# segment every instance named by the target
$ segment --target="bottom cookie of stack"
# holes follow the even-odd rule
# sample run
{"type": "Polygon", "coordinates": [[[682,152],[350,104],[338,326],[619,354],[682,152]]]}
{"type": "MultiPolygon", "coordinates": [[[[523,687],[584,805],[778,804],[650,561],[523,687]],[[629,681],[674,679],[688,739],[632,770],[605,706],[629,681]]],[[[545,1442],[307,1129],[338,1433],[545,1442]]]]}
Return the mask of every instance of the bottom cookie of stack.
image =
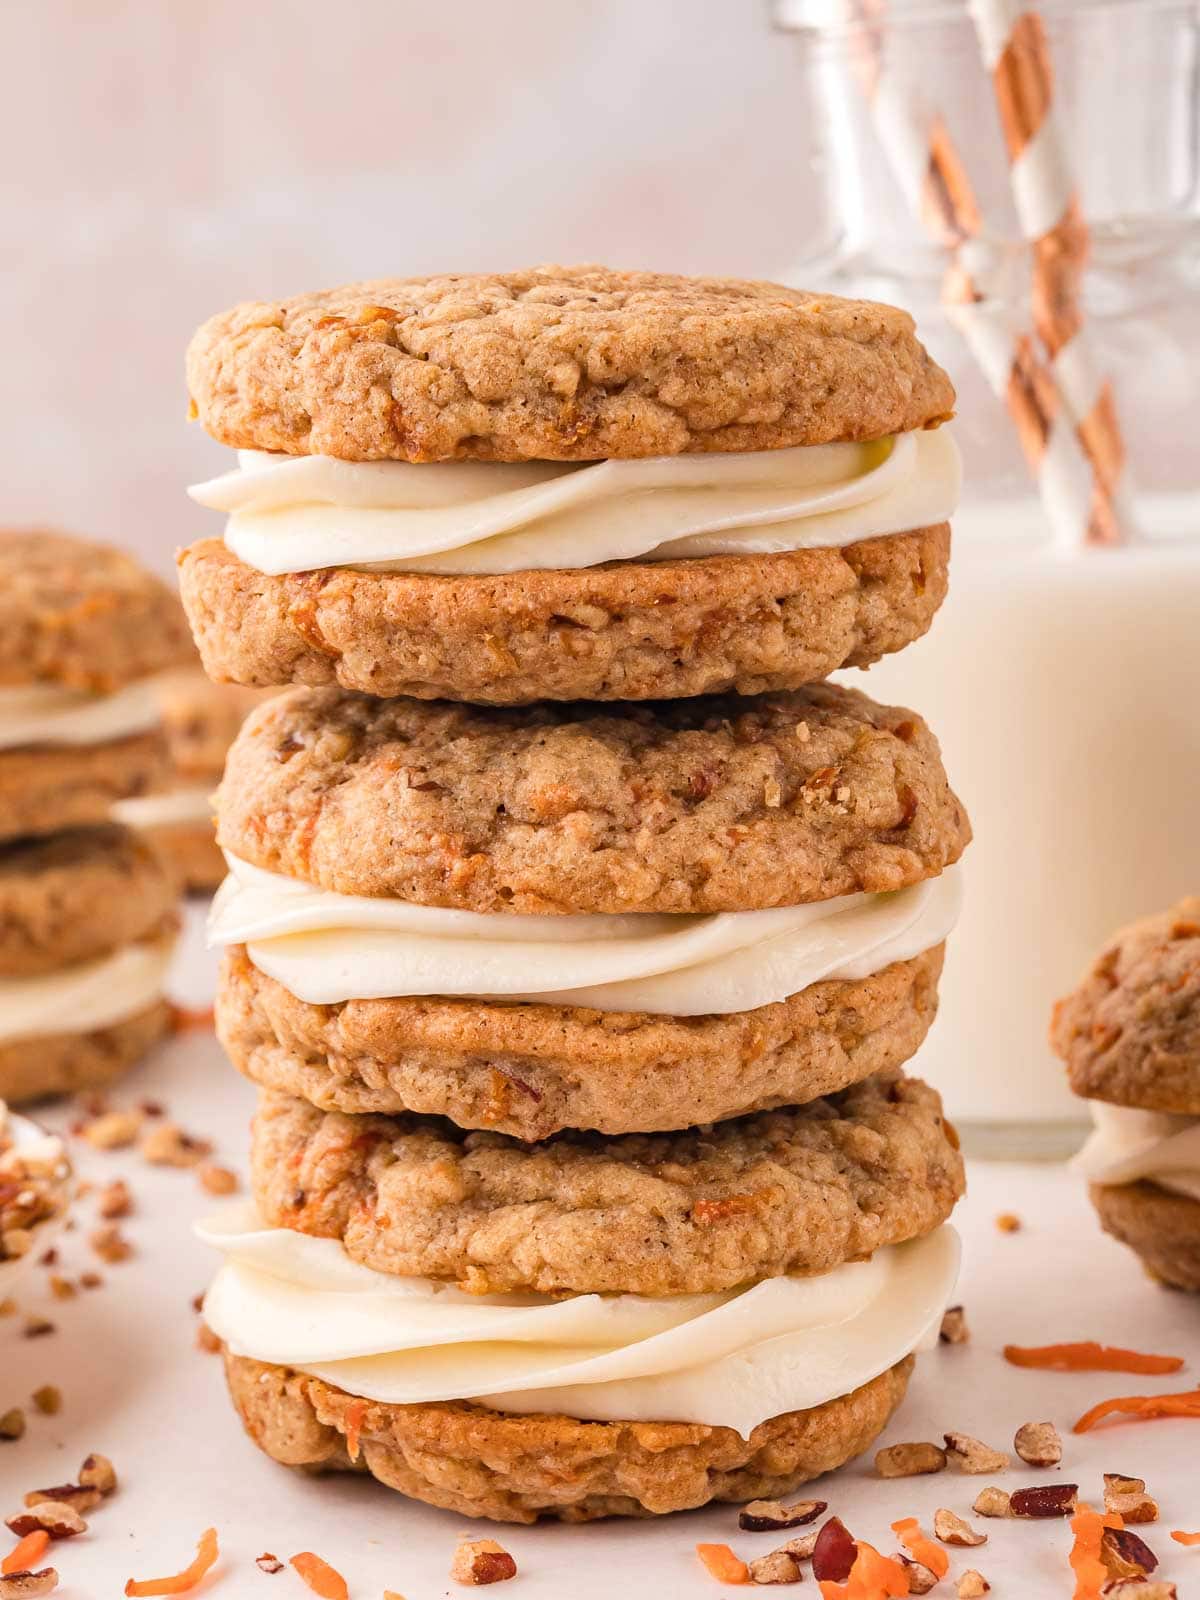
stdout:
{"type": "Polygon", "coordinates": [[[935,1334],[957,1273],[958,1239],[944,1223],[962,1189],[962,1163],[933,1090],[891,1072],[812,1104],[663,1136],[566,1134],[533,1146],[493,1133],[466,1133],[437,1118],[339,1115],[264,1093],[253,1136],[254,1205],[214,1219],[200,1231],[226,1258],[205,1302],[205,1318],[224,1345],[231,1392],[248,1432],[270,1456],[295,1467],[365,1471],[404,1494],[459,1512],[513,1521],[669,1512],[710,1502],[780,1496],[868,1448],[903,1397],[915,1351],[935,1334]]]}
{"type": "Polygon", "coordinates": [[[1190,897],[1166,912],[1143,919],[1119,932],[1079,988],[1058,1005],[1052,1039],[1066,1064],[1072,1088],[1090,1102],[1095,1130],[1073,1165],[1089,1182],[1089,1193],[1105,1230],[1137,1253],[1151,1276],[1172,1287],[1200,1292],[1200,898],[1190,897]]]}
{"type": "Polygon", "coordinates": [[[171,1026],[171,1010],[162,992],[177,930],[174,881],[154,852],[124,827],[101,825],[0,844],[0,1099],[16,1103],[106,1084],[133,1065],[171,1026]]]}

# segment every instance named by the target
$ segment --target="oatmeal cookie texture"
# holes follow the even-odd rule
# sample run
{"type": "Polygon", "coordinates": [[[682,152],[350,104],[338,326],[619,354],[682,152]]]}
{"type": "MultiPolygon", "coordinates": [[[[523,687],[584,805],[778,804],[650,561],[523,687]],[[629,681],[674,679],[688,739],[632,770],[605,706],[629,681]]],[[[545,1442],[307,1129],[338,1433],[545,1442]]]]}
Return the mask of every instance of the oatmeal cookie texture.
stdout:
{"type": "Polygon", "coordinates": [[[683,1132],[608,1138],[576,1132],[531,1147],[494,1133],[466,1133],[439,1119],[364,1117],[321,1112],[303,1101],[265,1091],[260,1098],[252,1145],[253,1186],[260,1209],[270,1224],[341,1241],[351,1257],[383,1272],[453,1281],[473,1292],[518,1291],[667,1295],[720,1291],[766,1275],[823,1272],[882,1247],[927,1233],[944,1221],[963,1190],[963,1163],[936,1093],[919,1081],[885,1073],[827,1099],[683,1132]]]}
{"type": "Polygon", "coordinates": [[[954,409],[953,387],[916,338],[910,316],[888,306],[799,291],[768,283],[618,271],[590,266],[544,266],[512,273],[376,280],[279,301],[244,303],[205,322],[188,347],[187,380],[196,414],[212,436],[231,447],[362,460],[583,460],[767,449],[840,440],[864,440],[945,421],[954,409]]]}
{"type": "Polygon", "coordinates": [[[172,1029],[172,1007],[161,999],[135,1015],[111,1025],[85,1033],[61,1033],[0,1044],[0,1098],[14,1104],[108,1085],[130,1068],[172,1029]]]}
{"type": "Polygon", "coordinates": [[[389,895],[419,903],[485,912],[700,912],[755,909],[900,888],[937,874],[959,857],[971,835],[965,813],[947,783],[936,740],[914,712],[876,705],[858,691],[824,684],[782,695],[610,707],[579,705],[501,709],[379,700],[332,690],[293,690],[252,713],[231,750],[220,792],[219,838],[224,848],[258,866],[349,894],[389,895]]]}
{"type": "Polygon", "coordinates": [[[867,1449],[880,1434],[903,1397],[912,1368],[911,1357],[847,1395],[810,1410],[787,1413],[763,1423],[745,1441],[732,1429],[680,1423],[589,1422],[563,1416],[500,1413],[469,1402],[403,1405],[361,1402],[322,1380],[227,1353],[224,1361],[231,1394],[248,1434],[265,1453],[285,1465],[309,1470],[365,1472],[399,1493],[460,1514],[528,1524],[544,1515],[578,1523],[614,1515],[653,1515],[698,1507],[714,1501],[744,1502],[757,1498],[777,1499],[867,1449]],[[353,1428],[358,1438],[353,1460],[347,1437],[353,1428]]]}
{"type": "Polygon", "coordinates": [[[925,633],[946,593],[950,540],[948,524],[837,548],[656,563],[624,562],[576,570],[465,577],[332,570],[269,576],[244,565],[220,540],[202,540],[179,555],[181,589],[206,667],[217,678],[240,684],[336,685],[377,695],[461,699],[482,704],[527,704],[537,700],[674,698],[734,690],[745,695],[798,687],[846,666],[866,666],[925,633]]]}
{"type": "Polygon", "coordinates": [[[1139,920],[1118,933],[1081,985],[1056,1006],[1051,1041],[1067,1066],[1071,1087],[1078,1095],[1150,1111],[1200,1115],[1200,897],[1190,895],[1168,911],[1139,920]]]}
{"type": "Polygon", "coordinates": [[[407,1111],[445,1116],[461,1127],[489,1129],[530,1142],[569,1127],[615,1134],[669,1130],[815,1099],[875,1073],[900,1066],[915,1053],[935,1016],[942,947],[909,961],[895,964],[864,980],[820,982],[779,1004],[728,1016],[677,1018],[544,1005],[500,1004],[436,998],[402,998],[319,1006],[303,1003],[255,967],[241,947],[226,954],[217,996],[217,1032],[235,1066],[258,1085],[301,1098],[326,1111],[393,1114],[407,1111]]]}
{"type": "Polygon", "coordinates": [[[96,745],[16,748],[0,751],[0,840],[106,822],[113,803],[163,786],[169,772],[166,744],[160,732],[155,730],[96,745]]]}
{"type": "Polygon", "coordinates": [[[163,582],[118,549],[46,529],[0,531],[0,688],[42,682],[103,693],[186,661],[193,652],[180,602],[163,582]]]}
{"type": "Polygon", "coordinates": [[[1200,1201],[1164,1190],[1150,1181],[1121,1185],[1091,1185],[1089,1192],[1104,1230],[1138,1254],[1150,1276],[1167,1286],[1200,1293],[1200,1201]]]}
{"type": "Polygon", "coordinates": [[[152,933],[173,911],[176,887],[158,855],[127,829],[110,824],[0,844],[0,976],[30,977],[99,957],[152,933]]]}

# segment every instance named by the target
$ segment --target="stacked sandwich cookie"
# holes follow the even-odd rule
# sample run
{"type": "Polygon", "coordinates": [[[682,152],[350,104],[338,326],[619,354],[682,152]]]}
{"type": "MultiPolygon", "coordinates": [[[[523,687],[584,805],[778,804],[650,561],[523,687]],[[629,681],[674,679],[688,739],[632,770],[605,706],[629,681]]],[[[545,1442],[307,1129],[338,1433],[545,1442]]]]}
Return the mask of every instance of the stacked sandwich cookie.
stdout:
{"type": "Polygon", "coordinates": [[[1190,896],[1166,912],[1145,918],[1117,932],[1079,987],[1056,1006],[1051,1041],[1066,1064],[1072,1090],[1087,1099],[1096,1128],[1073,1164],[1088,1181],[1091,1197],[1104,1229],[1140,1256],[1149,1275],[1172,1287],[1200,1292],[1200,897],[1190,896]]]}
{"type": "Polygon", "coordinates": [[[217,1028],[233,1061],[262,1091],[253,1136],[254,1202],[205,1225],[224,1261],[205,1303],[245,1425],[266,1452],[295,1467],[364,1470],[407,1495],[461,1512],[519,1521],[657,1512],[785,1493],[864,1450],[884,1427],[954,1283],[958,1244],[945,1223],[963,1187],[962,1159],[935,1092],[902,1072],[930,1025],[969,827],[921,718],[820,680],[902,646],[926,629],[944,592],[958,457],[945,431],[953,393],[899,311],[755,284],[583,269],[382,282],[227,313],[199,331],[188,358],[192,402],[212,434],[243,452],[240,471],[194,492],[230,515],[225,534],[182,553],[184,599],[208,671],[249,685],[299,685],[251,713],[229,755],[217,809],[229,869],[210,927],[223,953],[217,1028]]]}
{"type": "Polygon", "coordinates": [[[156,853],[125,828],[108,821],[113,804],[161,783],[167,760],[156,695],[156,675],[185,658],[190,647],[177,601],[160,582],[116,550],[45,531],[0,534],[0,1099],[17,1102],[105,1083],[133,1064],[169,1027],[170,1013],[162,992],[177,924],[175,879],[156,853]]]}

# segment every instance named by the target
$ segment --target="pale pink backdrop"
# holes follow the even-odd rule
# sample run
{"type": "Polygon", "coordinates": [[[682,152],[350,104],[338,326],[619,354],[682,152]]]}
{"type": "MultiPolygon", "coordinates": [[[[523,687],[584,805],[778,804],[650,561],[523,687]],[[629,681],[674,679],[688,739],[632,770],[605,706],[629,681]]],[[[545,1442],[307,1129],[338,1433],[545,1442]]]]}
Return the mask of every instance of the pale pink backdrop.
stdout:
{"type": "Polygon", "coordinates": [[[0,70],[4,291],[0,299],[0,524],[39,520],[127,543],[166,572],[174,549],[214,521],[184,500],[183,484],[218,467],[224,455],[185,420],[182,350],[196,322],[238,299],[278,296],[362,276],[575,260],[754,275],[778,274],[797,256],[817,184],[800,109],[801,83],[790,45],[770,35],[758,0],[459,0],[127,0],[21,0],[4,8],[0,70]]]}

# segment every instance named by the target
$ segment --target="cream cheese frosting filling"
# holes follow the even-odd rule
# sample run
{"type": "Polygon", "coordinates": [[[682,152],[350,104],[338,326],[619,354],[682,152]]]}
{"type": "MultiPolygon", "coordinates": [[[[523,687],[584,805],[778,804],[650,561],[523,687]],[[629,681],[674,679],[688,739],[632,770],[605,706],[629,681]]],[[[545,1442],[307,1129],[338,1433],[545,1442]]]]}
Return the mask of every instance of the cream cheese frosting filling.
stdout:
{"type": "Polygon", "coordinates": [[[330,457],[239,452],[239,469],[188,491],[202,505],[228,514],[225,543],[246,564],[269,575],[336,567],[443,574],[498,574],[544,569],[577,569],[614,561],[776,553],[808,548],[833,547],[944,522],[956,508],[962,467],[953,435],[946,427],[897,435],[868,443],[840,443],[737,454],[707,454],[587,463],[461,463],[349,462],[330,457]]]}
{"type": "Polygon", "coordinates": [[[944,941],[954,924],[962,901],[960,868],[890,894],[859,894],[796,907],[707,915],[529,915],[448,910],[393,899],[344,895],[261,869],[227,853],[230,874],[215,896],[209,923],[210,945],[246,944],[253,965],[311,1005],[407,996],[458,996],[679,1016],[730,1014],[780,1001],[822,980],[865,978],[894,962],[914,958],[944,941]]]}
{"type": "Polygon", "coordinates": [[[154,940],[130,944],[102,958],[32,977],[0,977],[0,1042],[68,1033],[82,1033],[107,1027],[136,1015],[161,997],[175,942],[174,934],[154,940]]]}
{"type": "Polygon", "coordinates": [[[213,783],[175,788],[167,791],[129,798],[114,803],[110,813],[115,820],[135,829],[144,829],[193,823],[212,823],[214,815],[213,783]]]}
{"type": "Polygon", "coordinates": [[[140,679],[108,694],[96,694],[52,684],[0,686],[0,749],[52,745],[83,746],[105,743],[148,730],[162,721],[156,679],[140,679]]]}
{"type": "Polygon", "coordinates": [[[1200,1117],[1154,1112],[1093,1101],[1091,1107],[1095,1130],[1070,1164],[1090,1182],[1102,1185],[1124,1185],[1146,1180],[1166,1190],[1200,1201],[1200,1117]]]}
{"type": "Polygon", "coordinates": [[[198,1233],[225,1257],[204,1304],[205,1320],[234,1354],[296,1368],[357,1396],[391,1404],[470,1399],[502,1411],[559,1413],[588,1420],[681,1421],[734,1428],[746,1438],[766,1418],[823,1404],[873,1379],[934,1336],[957,1277],[960,1243],[948,1224],[923,1238],[880,1250],[868,1261],[849,1263],[819,1277],[775,1277],[723,1294],[666,1297],[580,1295],[561,1299],[538,1295],[470,1296],[449,1286],[379,1273],[351,1261],[339,1242],[263,1226],[251,1204],[241,1204],[201,1224],[198,1233]]]}

